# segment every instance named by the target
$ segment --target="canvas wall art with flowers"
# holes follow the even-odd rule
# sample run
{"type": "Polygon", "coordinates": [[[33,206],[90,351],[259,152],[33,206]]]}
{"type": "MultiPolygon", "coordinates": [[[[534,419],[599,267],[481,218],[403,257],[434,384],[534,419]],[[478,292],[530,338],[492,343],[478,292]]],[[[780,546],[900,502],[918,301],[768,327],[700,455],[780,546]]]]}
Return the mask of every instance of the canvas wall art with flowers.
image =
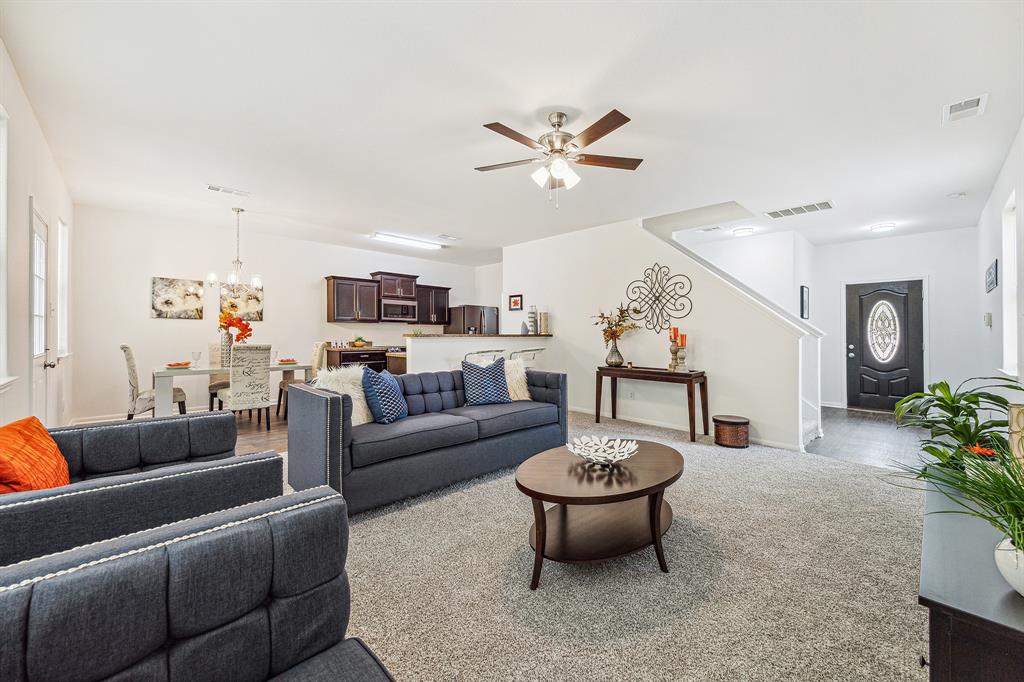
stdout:
{"type": "Polygon", "coordinates": [[[166,319],[188,319],[203,320],[203,281],[198,280],[158,277],[153,277],[151,281],[151,317],[166,319]]]}
{"type": "Polygon", "coordinates": [[[222,287],[220,293],[220,311],[231,311],[232,314],[245,321],[263,321],[263,289],[253,290],[236,297],[231,295],[226,287],[222,287]]]}

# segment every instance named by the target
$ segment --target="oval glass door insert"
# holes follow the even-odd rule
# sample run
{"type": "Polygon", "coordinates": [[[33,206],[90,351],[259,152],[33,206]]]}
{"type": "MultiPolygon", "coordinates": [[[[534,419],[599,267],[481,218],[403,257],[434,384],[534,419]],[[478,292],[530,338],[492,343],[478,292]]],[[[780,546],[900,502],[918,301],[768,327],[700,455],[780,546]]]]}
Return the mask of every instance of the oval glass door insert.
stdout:
{"type": "Polygon", "coordinates": [[[899,344],[899,324],[895,308],[889,301],[882,300],[877,302],[872,308],[869,314],[867,326],[867,338],[870,351],[878,363],[885,363],[891,361],[895,355],[899,344]]]}

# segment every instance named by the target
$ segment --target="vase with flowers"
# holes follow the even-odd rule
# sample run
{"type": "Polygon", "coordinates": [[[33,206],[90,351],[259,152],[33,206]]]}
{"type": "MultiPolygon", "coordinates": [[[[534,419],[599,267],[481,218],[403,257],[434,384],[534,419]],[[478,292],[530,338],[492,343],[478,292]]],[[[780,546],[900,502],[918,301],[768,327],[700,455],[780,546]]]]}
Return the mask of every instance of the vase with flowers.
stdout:
{"type": "MultiPolygon", "coordinates": [[[[605,346],[610,348],[606,361],[606,366],[617,367],[624,365],[624,360],[617,347],[617,341],[625,334],[640,328],[629,318],[629,312],[621,303],[613,314],[606,314],[600,311],[595,317],[596,321],[593,325],[602,327],[602,334],[605,346]]],[[[637,309],[634,313],[640,313],[637,309]]]]}
{"type": "Polygon", "coordinates": [[[230,353],[233,342],[244,343],[252,336],[252,329],[250,323],[237,316],[234,311],[227,309],[220,312],[218,328],[221,334],[221,367],[230,367],[230,353]]]}

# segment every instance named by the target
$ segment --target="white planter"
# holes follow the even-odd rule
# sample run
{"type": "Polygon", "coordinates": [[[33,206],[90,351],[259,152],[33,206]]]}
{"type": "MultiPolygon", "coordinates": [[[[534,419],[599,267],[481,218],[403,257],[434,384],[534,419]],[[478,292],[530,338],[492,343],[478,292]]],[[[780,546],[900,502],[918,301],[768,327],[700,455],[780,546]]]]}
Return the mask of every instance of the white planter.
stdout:
{"type": "Polygon", "coordinates": [[[996,565],[999,571],[1004,578],[1019,594],[1024,595],[1024,551],[1016,549],[1009,538],[1004,538],[996,547],[994,552],[996,565]]]}

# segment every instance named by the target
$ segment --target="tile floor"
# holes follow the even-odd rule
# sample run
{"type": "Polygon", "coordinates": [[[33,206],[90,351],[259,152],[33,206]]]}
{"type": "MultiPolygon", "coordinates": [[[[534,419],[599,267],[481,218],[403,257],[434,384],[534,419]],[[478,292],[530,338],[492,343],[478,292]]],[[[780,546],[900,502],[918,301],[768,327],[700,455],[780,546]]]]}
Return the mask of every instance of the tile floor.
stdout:
{"type": "Polygon", "coordinates": [[[919,440],[923,432],[919,429],[897,428],[892,413],[824,407],[822,411],[822,426],[824,437],[813,441],[806,446],[807,451],[817,454],[847,461],[881,467],[894,468],[894,462],[912,465],[919,464],[919,440]]]}

